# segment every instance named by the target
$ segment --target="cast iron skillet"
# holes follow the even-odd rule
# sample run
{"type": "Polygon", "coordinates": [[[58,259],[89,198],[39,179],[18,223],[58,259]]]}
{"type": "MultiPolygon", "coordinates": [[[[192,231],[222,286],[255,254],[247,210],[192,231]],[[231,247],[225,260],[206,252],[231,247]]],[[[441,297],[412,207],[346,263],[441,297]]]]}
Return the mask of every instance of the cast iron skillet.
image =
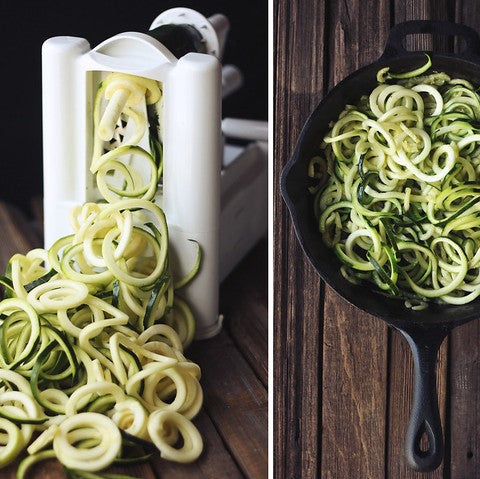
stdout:
{"type": "Polygon", "coordinates": [[[413,311],[404,307],[403,301],[386,298],[372,291],[369,286],[356,286],[345,280],[339,271],[339,262],[336,257],[323,243],[313,213],[313,200],[307,189],[310,183],[307,174],[307,166],[310,159],[318,152],[321,140],[328,130],[329,122],[336,119],[347,103],[357,102],[361,95],[370,93],[376,85],[376,73],[381,68],[389,66],[393,72],[409,71],[425,63],[424,52],[406,52],[401,43],[406,35],[414,33],[431,33],[462,37],[467,47],[459,55],[431,53],[434,70],[443,71],[454,77],[469,79],[475,85],[480,85],[480,36],[469,27],[452,23],[425,20],[405,22],[394,27],[390,32],[383,55],[374,63],[358,70],[339,83],[319,104],[308,119],[300,135],[293,156],[282,171],[281,192],[292,216],[297,236],[305,253],[322,278],[338,293],[355,306],[385,321],[404,335],[409,343],[414,357],[415,373],[414,401],[406,441],[406,454],[410,467],[425,472],[434,470],[441,463],[443,456],[443,437],[437,398],[435,372],[437,352],[444,339],[454,327],[479,317],[480,300],[462,306],[448,305],[433,305],[422,311],[413,311]],[[428,436],[429,448],[425,452],[420,449],[420,439],[425,432],[428,436]]]}

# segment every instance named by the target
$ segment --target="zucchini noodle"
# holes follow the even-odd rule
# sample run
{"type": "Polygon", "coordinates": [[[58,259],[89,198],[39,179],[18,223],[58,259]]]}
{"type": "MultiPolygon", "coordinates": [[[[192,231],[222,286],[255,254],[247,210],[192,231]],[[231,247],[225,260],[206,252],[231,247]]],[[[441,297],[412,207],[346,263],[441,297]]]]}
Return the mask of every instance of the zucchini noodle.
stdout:
{"type": "Polygon", "coordinates": [[[427,54],[427,63],[413,71],[394,74],[384,67],[377,75],[378,86],[367,96],[362,97],[356,105],[347,105],[323,139],[318,154],[309,161],[308,174],[313,183],[309,190],[314,196],[314,211],[320,232],[326,245],[332,248],[342,263],[341,274],[353,284],[372,283],[376,290],[386,295],[403,299],[408,308],[425,309],[431,301],[454,304],[465,304],[480,296],[480,95],[467,80],[451,78],[445,73],[429,72],[431,61],[427,54]]]}
{"type": "Polygon", "coordinates": [[[74,477],[89,477],[115,463],[124,464],[145,460],[151,456],[125,457],[123,443],[158,448],[163,458],[179,462],[190,462],[198,458],[204,448],[201,436],[191,421],[199,412],[203,401],[199,367],[184,357],[183,351],[194,338],[195,322],[191,309],[176,293],[195,277],[201,262],[201,248],[198,244],[197,260],[186,277],[176,277],[169,264],[168,228],[164,212],[153,201],[161,175],[162,168],[158,116],[150,111],[161,99],[161,87],[156,81],[113,72],[100,84],[94,104],[94,140],[91,170],[105,202],[80,204],[71,211],[73,233],[58,240],[49,250],[35,249],[24,255],[16,254],[9,261],[5,275],[0,277],[5,293],[0,305],[0,468],[10,463],[26,448],[30,455],[19,464],[16,478],[23,479],[36,462],[56,457],[74,477]],[[150,151],[137,145],[148,130],[150,151]],[[135,126],[129,134],[125,124],[135,126]]]}

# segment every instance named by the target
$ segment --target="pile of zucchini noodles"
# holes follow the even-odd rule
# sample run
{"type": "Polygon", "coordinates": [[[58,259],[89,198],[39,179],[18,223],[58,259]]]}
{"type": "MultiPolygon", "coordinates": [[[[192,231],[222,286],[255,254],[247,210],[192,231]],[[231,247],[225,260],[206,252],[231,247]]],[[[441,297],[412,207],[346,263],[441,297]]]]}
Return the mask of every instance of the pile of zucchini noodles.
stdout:
{"type": "Polygon", "coordinates": [[[393,75],[386,67],[377,73],[378,86],[367,96],[361,98],[357,105],[348,105],[323,139],[319,155],[311,159],[308,173],[315,183],[310,189],[314,196],[314,210],[324,242],[333,249],[342,263],[341,272],[346,279],[356,284],[373,283],[376,290],[404,300],[407,307],[418,309],[426,308],[430,302],[465,304],[480,296],[480,97],[475,87],[464,79],[451,78],[443,72],[429,72],[431,61],[427,54],[427,62],[416,70],[393,75]]]}
{"type": "Polygon", "coordinates": [[[23,479],[35,462],[55,457],[64,465],[68,478],[128,477],[97,473],[111,465],[148,460],[157,448],[164,459],[188,463],[199,457],[203,447],[202,438],[191,421],[200,410],[203,401],[199,366],[185,358],[183,350],[192,341],[195,325],[191,309],[175,292],[193,278],[200,265],[200,247],[193,270],[184,278],[173,278],[168,259],[168,230],[164,213],[153,201],[161,173],[161,144],[150,108],[162,99],[158,82],[114,72],[102,82],[97,93],[94,110],[95,140],[91,170],[106,203],[85,203],[72,210],[73,234],[60,239],[48,250],[36,249],[25,255],[17,254],[11,258],[5,276],[0,278],[6,292],[0,306],[0,468],[10,463],[26,448],[29,455],[18,464],[17,479],[23,479]],[[150,153],[138,146],[150,121],[150,153]],[[135,122],[133,132],[123,137],[115,133],[131,118],[135,122]],[[147,452],[133,457],[127,453],[141,445],[147,452]],[[138,158],[146,163],[139,168],[138,158]],[[121,181],[111,181],[120,174],[121,181]],[[137,162],[129,161],[134,153],[137,162]]]}

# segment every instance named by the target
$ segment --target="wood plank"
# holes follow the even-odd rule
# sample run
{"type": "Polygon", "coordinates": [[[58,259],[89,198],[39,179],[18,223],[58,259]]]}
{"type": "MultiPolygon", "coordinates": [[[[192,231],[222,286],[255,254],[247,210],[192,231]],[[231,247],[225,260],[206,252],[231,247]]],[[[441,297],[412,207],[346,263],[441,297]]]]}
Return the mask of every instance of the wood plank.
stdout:
{"type": "MultiPolygon", "coordinates": [[[[264,479],[267,475],[267,444],[268,440],[267,421],[267,407],[268,399],[266,389],[257,378],[246,361],[238,351],[226,331],[222,330],[215,338],[204,340],[194,343],[188,353],[190,358],[199,364],[202,369],[202,381],[205,397],[204,408],[211,419],[221,437],[224,444],[245,476],[251,479],[264,479]]],[[[226,476],[218,475],[219,479],[226,476]]]]}
{"type": "Polygon", "coordinates": [[[22,212],[12,205],[0,201],[0,270],[3,272],[9,260],[13,254],[18,253],[25,254],[31,249],[40,245],[40,240],[32,227],[28,222],[22,212]]]}
{"type": "Polygon", "coordinates": [[[42,197],[36,196],[32,198],[30,206],[31,206],[31,210],[34,221],[34,226],[43,242],[44,226],[43,198],[42,197]]]}
{"type": "Polygon", "coordinates": [[[373,62],[382,54],[389,29],[390,17],[390,6],[387,0],[373,0],[349,2],[338,2],[330,0],[328,23],[329,76],[329,83],[328,88],[330,89],[349,74],[361,67],[373,62]]]}
{"type": "Polygon", "coordinates": [[[323,362],[324,366],[323,382],[324,386],[323,404],[322,459],[322,477],[335,478],[360,477],[383,478],[384,471],[386,395],[387,326],[379,320],[360,312],[337,295],[328,287],[325,296],[325,321],[323,362]]]}
{"type": "MultiPolygon", "coordinates": [[[[156,479],[160,476],[153,470],[153,465],[150,463],[146,464],[142,464],[120,467],[112,467],[108,469],[108,473],[122,474],[132,476],[132,478],[145,479],[156,479]]],[[[44,471],[49,472],[55,467],[52,463],[59,461],[51,461],[48,463],[46,463],[42,466],[38,468],[38,478],[41,479],[44,471]]],[[[63,479],[64,475],[63,474],[58,476],[54,476],[52,479],[62,478],[63,479]]]]}
{"type": "MultiPolygon", "coordinates": [[[[323,359],[323,399],[322,422],[323,426],[322,449],[322,477],[334,478],[347,477],[365,477],[378,478],[383,477],[385,468],[385,440],[387,345],[387,328],[384,323],[362,312],[348,304],[327,287],[325,297],[325,317],[323,359]]],[[[329,5],[329,52],[330,56],[329,87],[332,87],[350,73],[362,66],[370,63],[380,56],[387,35],[390,15],[389,1],[343,2],[331,1],[329,5]]]]}
{"type": "MultiPolygon", "coordinates": [[[[394,0],[394,24],[410,20],[422,20],[426,19],[439,20],[453,20],[454,16],[454,2],[447,0],[394,0]]],[[[405,44],[407,50],[415,51],[432,50],[439,52],[446,52],[451,50],[453,44],[452,39],[443,36],[415,34],[407,37],[405,44]]]]}
{"type": "MultiPolygon", "coordinates": [[[[35,467],[31,469],[27,475],[27,479],[65,479],[65,475],[63,471],[63,466],[58,460],[49,460],[38,463],[35,467]]],[[[108,472],[119,474],[128,474],[134,478],[143,479],[156,479],[160,477],[155,474],[150,464],[140,464],[121,468],[117,467],[108,468],[108,472]]],[[[17,466],[19,461],[17,461],[7,468],[1,471],[0,476],[3,479],[15,479],[17,466]]],[[[177,478],[184,478],[184,475],[171,476],[177,478]]]]}
{"type": "Polygon", "coordinates": [[[274,425],[274,477],[279,479],[299,477],[310,478],[319,476],[320,440],[321,428],[319,411],[321,398],[321,370],[318,359],[321,353],[323,287],[317,274],[305,258],[297,241],[285,206],[279,194],[279,181],[282,168],[292,154],[297,137],[304,122],[323,94],[324,34],[325,1],[309,2],[291,2],[283,0],[274,3],[275,41],[275,71],[276,95],[275,100],[274,189],[276,193],[274,199],[274,331],[274,425]]]}
{"type": "MultiPolygon", "coordinates": [[[[450,421],[451,425],[450,438],[451,447],[450,451],[451,479],[473,478],[480,477],[480,324],[478,320],[454,330],[451,337],[450,386],[450,421]]],[[[480,5],[478,1],[456,0],[456,22],[462,23],[480,31],[480,5]]]]}
{"type": "Polygon", "coordinates": [[[480,324],[478,320],[458,328],[452,333],[451,342],[451,351],[452,357],[450,375],[450,397],[451,409],[450,413],[451,429],[450,433],[451,445],[450,451],[451,473],[451,479],[470,478],[480,477],[480,353],[479,349],[480,341],[480,324]]]}
{"type": "Polygon", "coordinates": [[[276,376],[274,382],[274,388],[276,440],[275,467],[279,478],[290,478],[302,473],[302,477],[316,477],[319,471],[320,455],[321,416],[319,411],[321,406],[321,370],[320,366],[322,326],[323,322],[322,307],[324,287],[313,268],[302,258],[303,252],[295,240],[293,231],[289,230],[288,236],[290,243],[288,247],[289,252],[283,266],[288,275],[281,290],[282,302],[275,312],[275,330],[282,330],[282,338],[276,331],[274,335],[274,348],[276,359],[276,376]]]}
{"type": "MultiPolygon", "coordinates": [[[[390,366],[389,389],[388,446],[387,477],[391,478],[401,477],[406,479],[435,478],[443,478],[444,470],[444,464],[431,473],[417,473],[407,466],[405,455],[405,440],[412,404],[414,377],[413,360],[407,343],[401,334],[393,332],[391,336],[390,356],[389,361],[390,366]]],[[[395,0],[394,19],[394,24],[413,19],[429,19],[444,20],[448,19],[448,9],[446,0],[434,1],[427,0],[409,1],[395,0]]],[[[439,352],[437,368],[437,388],[439,399],[439,405],[444,431],[447,426],[446,421],[446,401],[448,350],[448,338],[442,346],[439,352]]],[[[447,51],[451,38],[413,35],[406,38],[405,45],[408,50],[426,50],[447,51]]],[[[448,440],[445,448],[448,449],[448,440]]]]}
{"type": "Polygon", "coordinates": [[[213,423],[205,411],[202,411],[198,417],[193,421],[201,433],[204,441],[204,451],[197,462],[190,464],[179,464],[166,461],[155,455],[152,461],[152,466],[155,472],[157,479],[183,479],[187,477],[190,479],[223,479],[227,477],[230,479],[242,479],[243,476],[233,459],[225,447],[213,423]]]}
{"type": "MultiPolygon", "coordinates": [[[[39,463],[36,467],[32,468],[28,475],[28,479],[65,479],[65,475],[63,472],[63,466],[56,460],[50,460],[39,463]]],[[[19,461],[19,459],[5,469],[1,470],[1,479],[16,479],[16,471],[19,461]]]]}
{"type": "Polygon", "coordinates": [[[224,326],[228,331],[235,344],[266,388],[268,383],[268,347],[267,274],[268,270],[267,259],[267,239],[261,241],[255,247],[234,271],[222,284],[220,291],[220,311],[224,316],[224,326]]]}

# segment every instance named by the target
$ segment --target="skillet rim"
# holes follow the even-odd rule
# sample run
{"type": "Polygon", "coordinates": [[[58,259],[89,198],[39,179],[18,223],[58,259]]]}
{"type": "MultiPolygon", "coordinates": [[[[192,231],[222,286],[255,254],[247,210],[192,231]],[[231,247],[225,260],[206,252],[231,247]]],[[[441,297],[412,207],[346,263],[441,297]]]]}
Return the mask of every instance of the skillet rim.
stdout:
{"type": "MultiPolygon", "coordinates": [[[[297,208],[297,204],[290,194],[292,174],[296,166],[302,162],[302,149],[307,137],[311,133],[323,112],[325,105],[335,95],[347,88],[349,84],[363,74],[372,73],[376,74],[379,69],[400,61],[409,63],[424,59],[424,51],[404,53],[390,56],[384,55],[375,61],[356,70],[344,78],[327,93],[312,111],[303,126],[296,143],[293,153],[283,168],[280,181],[280,190],[293,222],[295,233],[303,251],[311,264],[323,280],[338,294],[350,304],[365,312],[385,321],[390,325],[403,331],[437,329],[447,332],[455,327],[480,317],[480,297],[465,305],[444,305],[431,303],[426,310],[416,311],[406,308],[401,300],[384,296],[369,287],[352,285],[343,278],[333,278],[312,249],[308,237],[302,229],[300,221],[302,214],[297,208]],[[375,304],[381,303],[381,307],[370,307],[359,301],[355,300],[353,292],[360,296],[367,296],[374,300],[369,302],[375,304]],[[402,314],[392,314],[391,311],[400,308],[402,314]]],[[[471,55],[467,58],[457,55],[445,53],[426,52],[431,56],[433,68],[437,62],[449,62],[458,63],[478,71],[478,77],[480,81],[480,58],[471,55]]],[[[308,179],[305,173],[305,195],[308,183],[308,179]]],[[[327,252],[332,250],[321,242],[322,246],[327,252]]],[[[448,73],[448,68],[441,69],[448,73]]],[[[407,65],[405,69],[409,69],[411,65],[407,65]]],[[[458,73],[454,73],[458,77],[462,77],[458,73]]],[[[339,267],[340,262],[336,260],[339,267]]]]}

